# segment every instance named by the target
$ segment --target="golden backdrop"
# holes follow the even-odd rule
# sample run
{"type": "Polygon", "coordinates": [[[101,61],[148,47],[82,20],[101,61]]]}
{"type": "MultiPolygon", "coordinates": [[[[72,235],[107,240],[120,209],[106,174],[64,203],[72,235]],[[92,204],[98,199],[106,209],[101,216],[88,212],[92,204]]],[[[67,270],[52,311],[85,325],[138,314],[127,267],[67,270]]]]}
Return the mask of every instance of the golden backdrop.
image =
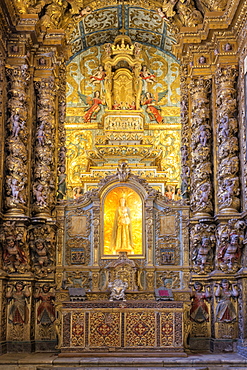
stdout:
{"type": "Polygon", "coordinates": [[[129,210],[131,222],[132,230],[132,238],[133,242],[132,249],[133,247],[132,255],[143,255],[142,238],[142,202],[141,198],[137,192],[130,188],[126,186],[120,186],[111,190],[107,195],[105,199],[103,208],[104,220],[104,246],[103,255],[115,255],[118,253],[112,248],[111,243],[114,226],[114,221],[116,212],[120,204],[120,198],[124,197],[126,201],[126,205],[129,210]]]}

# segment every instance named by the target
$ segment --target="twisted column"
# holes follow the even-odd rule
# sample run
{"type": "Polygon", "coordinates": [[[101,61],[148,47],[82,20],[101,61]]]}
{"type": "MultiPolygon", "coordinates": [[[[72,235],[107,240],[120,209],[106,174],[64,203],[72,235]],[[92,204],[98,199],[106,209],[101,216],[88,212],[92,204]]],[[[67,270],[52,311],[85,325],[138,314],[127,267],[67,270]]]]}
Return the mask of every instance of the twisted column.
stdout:
{"type": "Polygon", "coordinates": [[[33,195],[33,213],[39,217],[49,217],[55,205],[55,140],[56,136],[55,115],[55,87],[54,80],[51,76],[50,78],[45,78],[40,81],[35,83],[35,86],[37,94],[37,124],[35,136],[35,161],[34,172],[33,195]]]}
{"type": "Polygon", "coordinates": [[[183,199],[189,199],[190,177],[190,135],[189,114],[188,85],[187,77],[188,73],[187,66],[182,66],[180,70],[180,74],[181,78],[180,77],[181,85],[180,83],[181,99],[181,104],[180,102],[181,108],[181,163],[182,167],[181,182],[181,191],[183,199]]]}
{"type": "Polygon", "coordinates": [[[212,196],[212,169],[211,160],[212,152],[211,154],[212,132],[210,119],[209,98],[209,94],[211,90],[211,80],[209,79],[195,78],[192,82],[190,87],[191,89],[191,99],[192,109],[191,124],[192,128],[191,145],[192,155],[191,176],[191,208],[193,212],[193,216],[197,218],[210,217],[213,211],[212,196]]]}
{"type": "Polygon", "coordinates": [[[27,97],[27,87],[30,76],[28,72],[27,73],[28,66],[24,64],[23,66],[12,68],[7,68],[6,72],[8,83],[8,98],[7,102],[8,118],[6,124],[6,155],[5,168],[6,172],[5,183],[5,207],[7,215],[16,216],[27,214],[27,196],[28,174],[28,150],[27,150],[29,138],[27,127],[28,110],[27,97]]]}
{"type": "Polygon", "coordinates": [[[237,102],[236,98],[237,94],[235,85],[238,72],[236,68],[231,66],[228,66],[223,68],[219,68],[216,72],[216,89],[217,137],[217,170],[218,190],[217,194],[218,208],[221,213],[229,214],[238,212],[240,207],[240,194],[239,171],[239,157],[238,159],[239,144],[237,135],[238,131],[237,116],[237,102]]]}

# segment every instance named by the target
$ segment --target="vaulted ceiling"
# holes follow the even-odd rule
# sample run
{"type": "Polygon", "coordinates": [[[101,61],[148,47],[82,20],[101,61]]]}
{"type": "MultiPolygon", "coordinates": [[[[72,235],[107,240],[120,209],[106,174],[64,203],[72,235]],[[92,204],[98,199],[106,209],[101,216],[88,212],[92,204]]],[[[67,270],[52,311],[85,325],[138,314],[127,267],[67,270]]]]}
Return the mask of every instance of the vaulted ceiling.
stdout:
{"type": "Polygon", "coordinates": [[[93,11],[85,17],[83,19],[76,27],[69,40],[72,46],[72,59],[83,50],[97,45],[101,45],[105,43],[113,43],[115,37],[123,32],[129,36],[134,41],[147,45],[151,45],[164,51],[168,54],[171,54],[172,50],[172,46],[176,41],[171,29],[158,14],[156,10],[148,10],[141,7],[135,6],[128,4],[130,5],[119,5],[104,7],[93,11]]]}

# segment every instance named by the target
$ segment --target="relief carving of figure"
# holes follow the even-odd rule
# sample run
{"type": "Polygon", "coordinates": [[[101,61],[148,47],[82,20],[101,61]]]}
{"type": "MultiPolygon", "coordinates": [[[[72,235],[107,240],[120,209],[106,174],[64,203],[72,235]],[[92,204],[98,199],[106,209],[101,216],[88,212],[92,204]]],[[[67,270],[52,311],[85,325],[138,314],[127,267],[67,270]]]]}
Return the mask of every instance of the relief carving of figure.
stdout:
{"type": "Polygon", "coordinates": [[[37,292],[34,296],[40,303],[37,310],[37,323],[42,325],[47,326],[51,325],[55,320],[55,308],[54,303],[55,299],[55,295],[52,291],[51,293],[51,288],[49,284],[44,284],[41,290],[40,286],[37,292]]]}
{"type": "Polygon", "coordinates": [[[201,241],[198,241],[197,246],[198,247],[194,249],[193,254],[192,261],[194,262],[195,266],[195,270],[198,272],[205,273],[212,270],[213,252],[213,244],[209,237],[202,237],[201,241]]]}
{"type": "Polygon", "coordinates": [[[24,272],[27,268],[27,259],[22,249],[19,245],[19,241],[16,240],[14,236],[8,236],[5,241],[3,253],[3,269],[10,273],[17,272],[24,272]]]}
{"type": "Polygon", "coordinates": [[[196,322],[199,323],[208,322],[209,320],[209,313],[207,305],[205,301],[210,301],[211,297],[211,295],[208,286],[205,291],[204,293],[203,291],[203,287],[202,283],[198,282],[194,282],[194,291],[192,291],[191,295],[192,303],[190,312],[190,316],[191,320],[196,322]]]}
{"type": "Polygon", "coordinates": [[[234,233],[230,234],[230,238],[228,240],[228,235],[224,233],[222,233],[221,238],[221,245],[218,254],[218,258],[220,265],[221,268],[225,271],[225,270],[232,271],[234,272],[238,270],[240,266],[240,261],[242,253],[241,249],[242,249],[243,245],[240,243],[239,239],[239,235],[233,232],[234,233]]]}
{"type": "Polygon", "coordinates": [[[66,196],[66,180],[65,167],[63,166],[60,167],[60,172],[58,178],[58,192],[57,199],[64,199],[66,196]]]}
{"type": "Polygon", "coordinates": [[[24,189],[24,185],[20,186],[22,185],[18,184],[18,180],[14,178],[11,181],[10,186],[12,194],[12,196],[13,200],[18,202],[25,203],[25,202],[22,195],[22,190],[24,189]]]}
{"type": "Polygon", "coordinates": [[[8,318],[9,322],[15,325],[20,325],[29,323],[28,322],[28,317],[29,313],[27,305],[27,300],[30,296],[31,295],[30,290],[29,291],[30,286],[24,286],[24,283],[20,281],[15,284],[15,289],[14,291],[14,286],[12,285],[9,290],[6,294],[6,298],[8,298],[8,300],[12,302],[12,304],[9,311],[9,316],[8,318]]]}
{"type": "Polygon", "coordinates": [[[105,88],[104,83],[106,77],[106,73],[102,65],[100,65],[97,70],[90,78],[92,82],[95,86],[100,85],[101,88],[100,89],[101,93],[103,93],[105,92],[105,88]]]}
{"type": "Polygon", "coordinates": [[[143,65],[141,72],[140,71],[140,76],[142,80],[142,91],[145,95],[148,91],[148,84],[153,84],[155,81],[156,83],[155,78],[156,76],[151,72],[148,69],[146,65],[143,65]]]}
{"type": "Polygon", "coordinates": [[[232,300],[236,300],[238,298],[239,294],[238,287],[237,289],[237,284],[230,285],[229,281],[227,279],[223,279],[220,284],[216,285],[217,287],[215,292],[215,296],[218,303],[217,302],[216,313],[216,319],[218,322],[222,322],[229,323],[237,320],[237,314],[234,306],[232,302],[232,300]]]}
{"type": "Polygon", "coordinates": [[[45,240],[41,239],[37,239],[34,244],[33,248],[33,260],[34,266],[37,270],[38,272],[40,271],[42,272],[47,269],[48,266],[50,265],[51,261],[49,257],[49,253],[45,240]]]}
{"type": "Polygon", "coordinates": [[[16,113],[11,115],[10,120],[12,128],[12,136],[13,138],[17,138],[21,129],[22,129],[25,123],[25,121],[24,120],[21,124],[20,121],[20,115],[16,113]]]}
{"type": "Polygon", "coordinates": [[[175,24],[179,25],[177,26],[193,27],[197,26],[199,24],[203,23],[203,17],[200,11],[196,9],[195,4],[193,0],[164,0],[162,7],[162,10],[165,15],[168,19],[174,19],[175,24]]]}
{"type": "Polygon", "coordinates": [[[94,98],[87,97],[86,95],[82,94],[79,91],[78,93],[82,101],[87,105],[86,112],[84,116],[84,121],[85,123],[90,122],[97,119],[98,114],[102,108],[103,105],[105,105],[105,99],[101,99],[100,96],[100,91],[95,91],[93,97],[94,98]]]}
{"type": "Polygon", "coordinates": [[[158,123],[162,123],[163,121],[163,119],[160,113],[161,109],[157,104],[158,102],[152,95],[151,93],[147,92],[146,91],[145,97],[144,95],[141,104],[143,106],[149,117],[150,121],[155,121],[158,123]]]}
{"type": "Polygon", "coordinates": [[[45,194],[44,193],[44,188],[42,184],[38,184],[37,186],[33,188],[33,189],[37,204],[41,207],[45,207],[47,206],[47,202],[46,200],[47,198],[45,194]]]}

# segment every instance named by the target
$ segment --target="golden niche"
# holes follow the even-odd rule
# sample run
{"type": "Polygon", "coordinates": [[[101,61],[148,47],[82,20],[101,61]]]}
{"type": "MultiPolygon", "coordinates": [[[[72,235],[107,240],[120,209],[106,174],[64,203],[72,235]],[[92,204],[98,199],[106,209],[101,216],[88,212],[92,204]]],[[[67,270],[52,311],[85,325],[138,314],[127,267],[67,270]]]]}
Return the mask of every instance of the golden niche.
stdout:
{"type": "Polygon", "coordinates": [[[114,187],[106,196],[103,204],[104,226],[104,238],[103,255],[117,255],[121,252],[126,252],[130,255],[143,255],[142,238],[142,222],[143,216],[142,201],[140,195],[130,187],[124,186],[114,187]]]}

